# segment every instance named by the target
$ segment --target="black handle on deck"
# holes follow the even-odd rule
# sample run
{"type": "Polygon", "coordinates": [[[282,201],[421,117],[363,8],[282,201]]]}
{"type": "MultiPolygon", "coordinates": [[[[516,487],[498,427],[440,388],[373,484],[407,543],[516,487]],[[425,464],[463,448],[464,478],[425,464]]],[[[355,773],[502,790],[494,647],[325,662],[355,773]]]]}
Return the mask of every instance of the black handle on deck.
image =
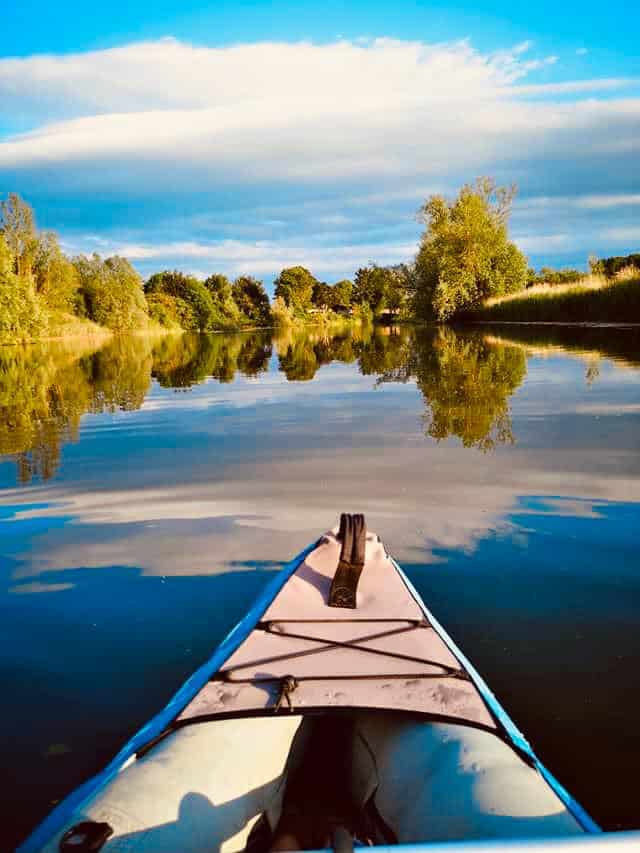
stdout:
{"type": "Polygon", "coordinates": [[[338,537],[342,543],[339,563],[332,584],[328,602],[329,606],[355,609],[357,588],[365,560],[366,534],[366,525],[364,515],[342,513],[338,537]]]}

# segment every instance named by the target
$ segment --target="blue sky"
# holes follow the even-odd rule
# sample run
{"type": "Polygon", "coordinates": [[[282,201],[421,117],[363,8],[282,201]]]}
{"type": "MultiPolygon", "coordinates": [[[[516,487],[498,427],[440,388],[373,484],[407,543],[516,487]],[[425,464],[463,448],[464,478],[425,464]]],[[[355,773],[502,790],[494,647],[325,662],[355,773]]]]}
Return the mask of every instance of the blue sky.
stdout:
{"type": "Polygon", "coordinates": [[[15,189],[34,204],[40,225],[58,230],[67,250],[126,253],[144,274],[166,267],[180,267],[200,274],[252,272],[269,282],[282,266],[304,262],[321,278],[334,281],[370,261],[391,263],[412,258],[421,230],[414,213],[429,192],[454,193],[461,183],[485,173],[520,186],[511,231],[534,265],[585,264],[589,253],[618,254],[640,248],[640,66],[637,43],[640,14],[635,4],[615,0],[607,4],[564,2],[459,4],[455,7],[417,2],[216,2],[132,2],[93,7],[74,1],[55,8],[39,0],[23,0],[4,9],[0,69],[0,194],[15,189]]]}

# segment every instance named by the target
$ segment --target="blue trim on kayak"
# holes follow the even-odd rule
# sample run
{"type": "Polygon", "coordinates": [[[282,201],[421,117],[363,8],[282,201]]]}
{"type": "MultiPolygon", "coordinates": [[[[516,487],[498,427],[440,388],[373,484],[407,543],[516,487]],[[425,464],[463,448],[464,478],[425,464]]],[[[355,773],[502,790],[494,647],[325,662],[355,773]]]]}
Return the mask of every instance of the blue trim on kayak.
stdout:
{"type": "Polygon", "coordinates": [[[36,853],[58,832],[64,827],[71,816],[84,802],[118,773],[124,763],[139,750],[164,731],[248,636],[281,589],[307,556],[317,547],[318,542],[314,542],[280,570],[266,586],[262,593],[244,617],[229,633],[206,662],[192,674],[163,709],[137,732],[124,746],[104,769],[72,792],[44,819],[17,849],[15,853],[36,853]]]}
{"type": "Polygon", "coordinates": [[[425,605],[421,597],[403,570],[391,556],[391,561],[414,598],[435,630],[467,671],[486,704],[499,722],[514,745],[529,757],[535,767],[584,830],[590,833],[601,833],[602,830],[581,806],[541,762],[524,736],[502,706],[484,680],[447,632],[425,605]]]}

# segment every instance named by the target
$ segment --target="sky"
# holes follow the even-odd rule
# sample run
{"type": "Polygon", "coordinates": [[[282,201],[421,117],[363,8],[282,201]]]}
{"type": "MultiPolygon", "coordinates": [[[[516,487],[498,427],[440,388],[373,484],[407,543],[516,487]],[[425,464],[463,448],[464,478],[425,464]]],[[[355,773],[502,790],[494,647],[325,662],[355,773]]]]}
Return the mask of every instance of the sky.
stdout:
{"type": "Polygon", "coordinates": [[[422,228],[415,213],[431,192],[453,196],[461,185],[483,174],[519,187],[510,233],[534,265],[586,267],[588,255],[624,254],[640,250],[640,62],[637,42],[640,6],[627,0],[568,2],[458,2],[455,7],[422,2],[298,2],[167,0],[90,5],[77,0],[54,6],[41,0],[23,0],[4,8],[0,49],[0,195],[16,190],[34,206],[40,227],[57,230],[66,252],[120,253],[131,259],[143,275],[169,267],[205,276],[214,271],[256,275],[269,284],[282,267],[302,263],[322,280],[337,281],[368,262],[396,263],[413,259],[422,228]]]}

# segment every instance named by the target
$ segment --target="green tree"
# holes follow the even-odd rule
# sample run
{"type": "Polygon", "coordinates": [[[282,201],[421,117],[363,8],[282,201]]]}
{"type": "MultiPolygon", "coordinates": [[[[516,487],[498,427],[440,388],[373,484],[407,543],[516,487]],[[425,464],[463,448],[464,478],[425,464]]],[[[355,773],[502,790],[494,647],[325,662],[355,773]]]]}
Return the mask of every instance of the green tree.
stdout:
{"type": "Polygon", "coordinates": [[[235,297],[234,286],[225,275],[217,273],[211,275],[205,280],[204,284],[211,294],[219,316],[217,323],[219,328],[231,328],[236,329],[242,326],[246,319],[235,297]]]}
{"type": "Polygon", "coordinates": [[[312,304],[319,308],[333,309],[335,302],[335,294],[333,288],[325,282],[316,281],[313,286],[312,295],[312,304]]]}
{"type": "Polygon", "coordinates": [[[607,276],[612,277],[621,270],[626,267],[633,266],[640,269],[640,254],[636,253],[625,256],[617,256],[596,260],[597,266],[597,270],[591,271],[601,271],[607,276]]]}
{"type": "Polygon", "coordinates": [[[152,320],[168,329],[178,329],[189,330],[198,328],[198,321],[191,304],[180,298],[160,291],[156,292],[148,292],[146,296],[149,313],[152,320]]]}
{"type": "Polygon", "coordinates": [[[465,185],[452,203],[439,195],[431,196],[420,211],[426,227],[415,263],[415,272],[412,277],[414,314],[420,319],[446,319],[463,309],[474,305],[488,297],[501,295],[525,288],[527,281],[527,261],[523,254],[508,238],[508,220],[515,189],[498,187],[490,178],[480,178],[475,186],[465,185]]]}
{"type": "Polygon", "coordinates": [[[52,232],[42,232],[37,238],[33,261],[33,274],[37,293],[48,308],[68,312],[75,312],[79,309],[78,298],[78,292],[80,285],[80,280],[76,269],[73,264],[61,251],[56,234],[52,232]]]}
{"type": "Polygon", "coordinates": [[[93,321],[116,331],[126,331],[143,327],[146,323],[148,312],[147,305],[140,276],[126,259],[116,256],[104,260],[96,253],[90,257],[82,256],[74,258],[73,263],[80,281],[80,290],[87,314],[93,321]]]}
{"type": "Polygon", "coordinates": [[[368,306],[375,316],[387,309],[395,310],[403,304],[404,298],[403,279],[397,269],[372,265],[358,269],[355,276],[352,298],[354,303],[368,306]]]}
{"type": "Polygon", "coordinates": [[[162,293],[181,301],[175,305],[175,316],[182,316],[182,322],[190,324],[182,327],[188,330],[205,331],[218,328],[224,325],[224,318],[221,311],[216,306],[209,290],[201,281],[196,278],[177,271],[165,271],[152,275],[145,285],[146,295],[162,293]],[[188,313],[183,310],[181,303],[186,303],[190,309],[188,313]]]}
{"type": "Polygon", "coordinates": [[[232,297],[232,283],[225,274],[213,273],[204,281],[204,285],[211,294],[214,300],[222,304],[228,302],[232,297]]]}
{"type": "Polygon", "coordinates": [[[0,340],[11,342],[35,336],[41,332],[44,325],[44,321],[30,275],[18,275],[15,271],[15,257],[9,248],[3,235],[0,235],[0,340]]]}
{"type": "Polygon", "coordinates": [[[276,298],[281,298],[285,304],[299,314],[305,313],[311,307],[314,284],[318,282],[308,269],[301,266],[295,266],[283,269],[274,282],[275,294],[276,298]]]}
{"type": "Polygon", "coordinates": [[[253,325],[267,325],[270,321],[270,305],[268,296],[261,281],[251,276],[241,276],[236,278],[232,286],[232,293],[234,301],[240,311],[253,325]]]}
{"type": "Polygon", "coordinates": [[[4,237],[7,246],[13,257],[15,265],[15,271],[18,276],[29,276],[32,270],[32,265],[37,243],[37,235],[32,208],[17,193],[9,193],[8,198],[0,203],[0,232],[4,237]]]}
{"type": "Polygon", "coordinates": [[[333,285],[334,297],[334,307],[339,307],[348,308],[351,306],[354,286],[352,281],[348,279],[343,279],[333,285]]]}

